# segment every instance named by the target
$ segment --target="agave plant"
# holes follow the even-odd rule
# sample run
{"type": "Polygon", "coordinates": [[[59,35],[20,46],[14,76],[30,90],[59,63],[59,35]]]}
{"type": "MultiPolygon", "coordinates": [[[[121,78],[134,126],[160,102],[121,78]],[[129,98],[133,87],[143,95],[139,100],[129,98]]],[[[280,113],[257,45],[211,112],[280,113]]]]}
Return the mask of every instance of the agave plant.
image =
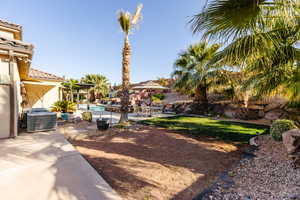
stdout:
{"type": "Polygon", "coordinates": [[[134,15],[132,15],[128,12],[122,11],[119,12],[118,16],[118,20],[121,28],[125,35],[124,46],[122,56],[123,54],[122,67],[122,88],[121,107],[121,112],[120,123],[123,123],[128,121],[129,104],[129,99],[130,77],[130,64],[131,52],[131,48],[129,40],[129,35],[133,33],[132,32],[137,26],[142,17],[141,12],[143,6],[142,4],[138,5],[136,11],[134,15]]]}

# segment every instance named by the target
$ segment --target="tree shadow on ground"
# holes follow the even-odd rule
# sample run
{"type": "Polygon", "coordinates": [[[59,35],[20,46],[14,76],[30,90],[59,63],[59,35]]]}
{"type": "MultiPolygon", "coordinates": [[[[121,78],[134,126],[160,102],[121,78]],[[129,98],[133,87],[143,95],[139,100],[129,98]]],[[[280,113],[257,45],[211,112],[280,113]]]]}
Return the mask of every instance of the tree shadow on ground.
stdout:
{"type": "Polygon", "coordinates": [[[165,199],[191,199],[214,181],[218,175],[226,170],[236,161],[240,159],[240,153],[237,147],[231,144],[220,141],[215,141],[203,138],[198,140],[179,134],[167,130],[150,127],[144,127],[143,130],[133,130],[118,134],[114,136],[110,136],[77,141],[72,141],[73,144],[77,146],[79,151],[83,154],[96,169],[117,191],[130,199],[129,197],[142,199],[140,190],[144,190],[148,191],[152,198],[165,199]],[[156,176],[161,178],[161,180],[157,180],[156,176]]]}

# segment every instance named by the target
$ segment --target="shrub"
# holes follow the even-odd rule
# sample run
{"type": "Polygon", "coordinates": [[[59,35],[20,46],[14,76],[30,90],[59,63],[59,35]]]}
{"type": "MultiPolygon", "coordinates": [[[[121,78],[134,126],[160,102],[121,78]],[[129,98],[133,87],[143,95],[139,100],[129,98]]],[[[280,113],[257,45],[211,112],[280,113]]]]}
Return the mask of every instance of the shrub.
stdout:
{"type": "Polygon", "coordinates": [[[165,98],[165,94],[161,93],[157,93],[159,94],[153,94],[152,96],[152,100],[156,99],[157,101],[157,99],[160,100],[164,100],[165,98]]]}
{"type": "Polygon", "coordinates": [[[297,127],[294,122],[295,121],[284,119],[280,119],[273,122],[270,128],[270,133],[273,139],[278,140],[276,141],[281,141],[282,139],[282,134],[287,131],[297,128],[297,127]]]}
{"type": "Polygon", "coordinates": [[[82,119],[85,121],[91,122],[92,120],[92,112],[83,112],[82,115],[82,119]]]}
{"type": "Polygon", "coordinates": [[[56,112],[64,112],[62,113],[68,112],[72,112],[76,110],[76,104],[70,101],[58,101],[54,103],[52,107],[51,111],[56,112]]]}

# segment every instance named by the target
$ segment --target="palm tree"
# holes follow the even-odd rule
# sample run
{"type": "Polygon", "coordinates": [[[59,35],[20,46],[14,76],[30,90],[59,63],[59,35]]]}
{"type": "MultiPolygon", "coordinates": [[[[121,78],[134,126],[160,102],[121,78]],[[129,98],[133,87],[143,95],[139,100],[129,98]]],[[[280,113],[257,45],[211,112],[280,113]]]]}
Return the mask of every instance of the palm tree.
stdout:
{"type": "Polygon", "coordinates": [[[168,87],[169,85],[170,80],[166,78],[160,77],[162,78],[158,78],[157,81],[161,86],[168,87]]]}
{"type": "Polygon", "coordinates": [[[104,76],[100,74],[88,74],[80,80],[82,81],[80,82],[90,84],[94,84],[94,86],[95,87],[91,88],[90,93],[93,93],[96,98],[102,98],[107,96],[109,92],[109,83],[108,79],[104,76]]]}
{"type": "Polygon", "coordinates": [[[212,39],[219,38],[225,41],[230,41],[229,45],[215,55],[210,64],[214,64],[220,62],[230,65],[238,65],[248,76],[248,80],[244,82],[244,89],[253,90],[258,96],[269,95],[282,91],[286,92],[291,99],[300,99],[298,76],[300,70],[299,66],[300,52],[298,43],[300,38],[300,23],[299,16],[300,2],[296,0],[249,0],[245,1],[237,0],[215,0],[208,3],[202,12],[194,17],[191,21],[194,33],[204,32],[203,36],[204,40],[208,38],[212,39]]]}
{"type": "Polygon", "coordinates": [[[123,54],[122,67],[122,87],[121,108],[121,112],[120,123],[126,122],[128,121],[129,101],[130,76],[130,65],[131,49],[129,41],[129,36],[132,32],[132,31],[136,26],[141,19],[141,11],[143,6],[141,3],[137,8],[135,13],[133,16],[128,12],[120,11],[118,15],[118,20],[122,30],[123,31],[125,35],[124,46],[122,56],[123,54]]]}
{"type": "Polygon", "coordinates": [[[106,78],[104,79],[100,79],[96,80],[94,88],[94,90],[96,98],[103,98],[107,96],[108,95],[110,86],[109,85],[106,78]]]}
{"type": "Polygon", "coordinates": [[[210,77],[216,76],[216,72],[217,66],[208,65],[210,60],[216,53],[220,46],[219,44],[214,44],[210,46],[205,42],[201,42],[196,44],[192,45],[185,51],[180,54],[178,59],[175,62],[173,76],[176,80],[174,86],[176,88],[185,93],[192,94],[193,92],[195,96],[194,100],[199,104],[208,104],[207,92],[211,81],[210,77]]]}
{"type": "Polygon", "coordinates": [[[67,82],[63,83],[63,85],[70,93],[70,99],[68,99],[72,102],[74,102],[74,91],[79,88],[77,84],[78,84],[78,80],[73,79],[69,79],[67,82]]]}

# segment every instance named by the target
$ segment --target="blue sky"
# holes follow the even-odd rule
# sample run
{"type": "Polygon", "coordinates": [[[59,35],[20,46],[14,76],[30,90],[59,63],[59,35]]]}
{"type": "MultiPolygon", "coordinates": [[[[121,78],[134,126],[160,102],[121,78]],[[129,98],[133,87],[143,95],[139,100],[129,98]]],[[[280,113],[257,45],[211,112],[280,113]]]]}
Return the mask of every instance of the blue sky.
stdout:
{"type": "Polygon", "coordinates": [[[144,3],[143,16],[143,20],[138,31],[137,31],[130,37],[133,53],[131,67],[131,82],[137,82],[152,79],[159,77],[169,77],[172,71],[174,61],[180,51],[185,49],[190,44],[199,40],[200,36],[193,36],[187,24],[191,16],[201,10],[205,1],[200,0],[112,0],[10,0],[1,2],[0,13],[0,18],[6,20],[23,25],[24,32],[24,41],[34,44],[35,50],[32,66],[39,69],[62,76],[64,75],[68,78],[79,78],[88,73],[99,73],[108,77],[112,83],[120,83],[121,77],[121,53],[123,42],[123,35],[117,22],[117,11],[121,9],[134,12],[135,8],[138,3],[144,3]]]}

